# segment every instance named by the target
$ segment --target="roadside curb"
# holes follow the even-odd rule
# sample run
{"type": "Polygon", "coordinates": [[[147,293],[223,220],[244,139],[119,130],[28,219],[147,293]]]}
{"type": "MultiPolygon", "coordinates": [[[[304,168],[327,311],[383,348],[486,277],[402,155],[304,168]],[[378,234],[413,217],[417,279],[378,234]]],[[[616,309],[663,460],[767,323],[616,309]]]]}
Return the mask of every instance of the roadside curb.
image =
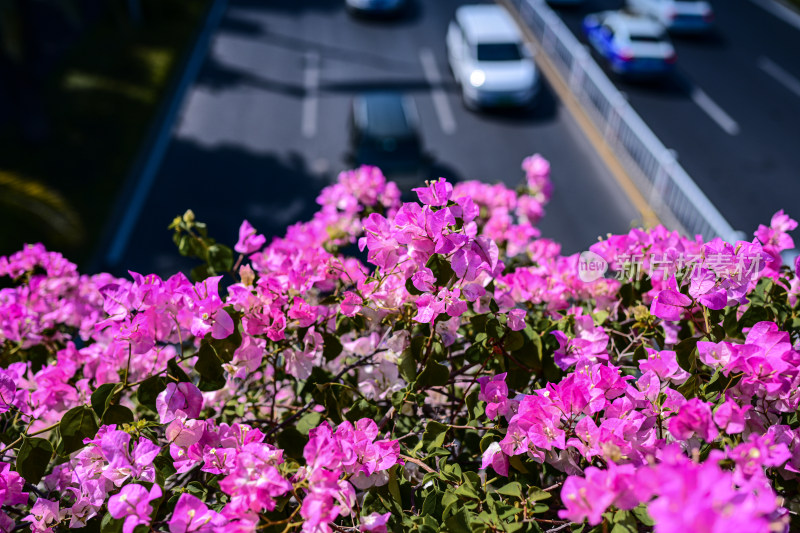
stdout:
{"type": "Polygon", "coordinates": [[[652,227],[662,223],[657,215],[627,172],[602,134],[571,90],[566,82],[545,52],[541,44],[522,18],[518,11],[509,0],[496,0],[496,2],[504,6],[511,14],[529,42],[535,45],[534,59],[561,101],[570,113],[616,181],[640,215],[644,226],[652,227]]]}
{"type": "Polygon", "coordinates": [[[166,152],[174,126],[188,90],[198,75],[211,43],[211,37],[218,27],[226,10],[228,0],[212,0],[201,26],[190,49],[181,59],[180,69],[174,74],[171,82],[143,141],[142,145],[115,203],[111,216],[101,239],[87,267],[88,272],[104,271],[117,265],[125,251],[136,223],[140,216],[166,152]]]}

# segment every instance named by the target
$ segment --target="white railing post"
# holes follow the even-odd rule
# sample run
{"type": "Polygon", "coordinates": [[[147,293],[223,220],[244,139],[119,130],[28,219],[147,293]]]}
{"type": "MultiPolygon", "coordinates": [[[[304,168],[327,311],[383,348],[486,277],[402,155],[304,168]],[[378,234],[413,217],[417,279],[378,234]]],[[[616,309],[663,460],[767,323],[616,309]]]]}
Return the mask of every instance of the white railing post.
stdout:
{"type": "Polygon", "coordinates": [[[604,130],[604,136],[606,140],[615,145],[618,139],[619,125],[626,107],[628,104],[620,94],[617,98],[609,99],[610,106],[609,111],[609,115],[606,119],[606,126],[604,130]]]}
{"type": "Polygon", "coordinates": [[[580,93],[582,93],[582,84],[585,73],[585,67],[589,54],[581,47],[574,56],[572,67],[568,84],[573,93],[580,99],[580,93]]]}

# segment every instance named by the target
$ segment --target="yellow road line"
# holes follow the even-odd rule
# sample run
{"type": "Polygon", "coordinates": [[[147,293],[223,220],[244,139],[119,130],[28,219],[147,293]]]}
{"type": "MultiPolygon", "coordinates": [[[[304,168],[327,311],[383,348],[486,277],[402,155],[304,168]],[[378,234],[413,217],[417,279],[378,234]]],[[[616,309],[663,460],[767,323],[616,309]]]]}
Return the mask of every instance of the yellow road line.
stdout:
{"type": "Polygon", "coordinates": [[[536,62],[551,86],[583,132],[633,205],[640,213],[644,226],[651,227],[661,223],[658,217],[630,177],[606,140],[568,86],[566,82],[550,59],[543,51],[541,44],[509,0],[495,0],[500,4],[505,6],[516,20],[528,40],[536,45],[537,51],[534,56],[536,62]]]}

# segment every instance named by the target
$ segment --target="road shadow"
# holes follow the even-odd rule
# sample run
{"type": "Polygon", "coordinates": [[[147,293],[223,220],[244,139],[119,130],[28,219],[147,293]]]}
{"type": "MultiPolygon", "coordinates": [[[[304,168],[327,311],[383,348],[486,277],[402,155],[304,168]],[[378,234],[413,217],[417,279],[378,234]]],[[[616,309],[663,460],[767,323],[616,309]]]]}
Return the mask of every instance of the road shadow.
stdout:
{"type": "Polygon", "coordinates": [[[306,89],[300,84],[286,82],[278,78],[267,78],[254,74],[252,70],[247,70],[240,68],[228,66],[212,55],[209,55],[195,81],[195,85],[219,91],[226,89],[244,85],[251,86],[266,91],[296,98],[303,98],[306,94],[306,89]]]}
{"type": "MultiPolygon", "coordinates": [[[[426,79],[415,79],[401,80],[397,79],[391,80],[351,80],[339,82],[327,82],[320,85],[320,92],[354,94],[374,92],[427,92],[431,90],[431,86],[426,79]]],[[[439,86],[447,91],[451,91],[455,90],[454,83],[449,84],[445,82],[439,86]]]]}
{"type": "Polygon", "coordinates": [[[729,48],[729,42],[726,36],[721,32],[719,28],[712,28],[710,31],[698,33],[670,33],[670,37],[674,43],[680,46],[690,46],[700,48],[706,48],[725,49],[729,48]]]}
{"type": "Polygon", "coordinates": [[[260,42],[284,48],[294,52],[301,50],[318,52],[322,60],[333,59],[383,70],[394,71],[402,69],[416,68],[417,63],[413,61],[407,61],[388,55],[364,50],[360,48],[351,48],[323,43],[300,36],[288,35],[266,28],[259,40],[260,42]]]}
{"type": "Polygon", "coordinates": [[[166,277],[180,270],[187,274],[198,262],[179,256],[167,227],[174,217],[192,208],[198,220],[207,223],[209,236],[231,247],[237,242],[239,225],[245,218],[270,241],[285,234],[287,227],[295,222],[309,220],[318,209],[316,199],[322,188],[330,182],[330,175],[313,173],[306,159],[298,153],[257,153],[234,146],[206,147],[193,141],[174,139],[157,177],[158,189],[150,194],[119,265],[100,265],[117,275],[124,275],[128,269],[142,273],[153,272],[166,277]]]}

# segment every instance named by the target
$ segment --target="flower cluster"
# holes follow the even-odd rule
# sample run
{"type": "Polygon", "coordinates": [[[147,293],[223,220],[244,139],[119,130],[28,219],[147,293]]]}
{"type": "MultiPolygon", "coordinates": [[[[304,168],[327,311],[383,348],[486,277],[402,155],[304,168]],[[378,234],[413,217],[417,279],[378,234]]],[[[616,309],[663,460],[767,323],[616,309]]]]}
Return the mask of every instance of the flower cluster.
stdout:
{"type": "Polygon", "coordinates": [[[401,203],[401,191],[372,166],[345,172],[318,196],[319,212],[270,241],[246,220],[232,249],[215,242],[190,211],[172,223],[179,252],[205,261],[189,277],[130,274],[130,279],[82,275],[63,257],[36,244],[0,261],[0,532],[80,529],[109,531],[232,532],[540,531],[587,523],[595,531],[787,531],[799,528],[800,506],[800,276],[781,260],[797,223],[781,211],[749,241],[727,242],[684,237],[660,226],[608,237],[590,247],[616,274],[586,282],[579,275],[579,254],[567,256],[536,227],[552,194],[549,162],[536,154],[523,161],[524,176],[518,189],[472,181],[452,184],[441,178],[414,189],[418,202],[401,203]]]}

